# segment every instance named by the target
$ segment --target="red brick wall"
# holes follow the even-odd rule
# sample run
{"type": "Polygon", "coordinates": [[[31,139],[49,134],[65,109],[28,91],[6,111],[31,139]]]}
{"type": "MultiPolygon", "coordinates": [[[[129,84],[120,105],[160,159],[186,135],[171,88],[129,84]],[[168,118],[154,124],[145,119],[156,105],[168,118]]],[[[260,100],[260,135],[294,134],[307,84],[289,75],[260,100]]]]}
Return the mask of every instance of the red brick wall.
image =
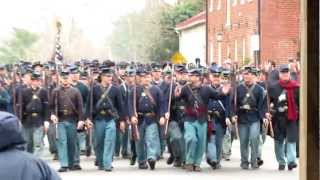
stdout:
{"type": "Polygon", "coordinates": [[[278,64],[287,63],[289,58],[297,58],[297,53],[300,48],[299,28],[300,4],[299,6],[300,0],[274,0],[270,1],[262,1],[261,18],[261,26],[262,50],[261,54],[262,60],[275,60],[278,64]]]}
{"type": "MultiPolygon", "coordinates": [[[[221,0],[221,9],[217,11],[217,4],[219,0],[213,0],[214,4],[212,13],[209,11],[210,7],[210,0],[207,0],[208,6],[208,54],[209,62],[218,62],[218,45],[216,37],[216,33],[223,33],[222,46],[222,61],[230,57],[233,61],[235,58],[235,40],[237,40],[238,53],[237,57],[239,63],[242,63],[243,57],[248,58],[253,62],[254,58],[252,52],[250,52],[251,44],[251,36],[255,34],[258,29],[257,27],[258,17],[258,0],[254,0],[250,1],[246,0],[244,4],[240,4],[240,0],[238,0],[236,7],[231,5],[231,25],[228,29],[225,25],[227,16],[227,4],[226,0],[221,0]],[[214,52],[214,57],[211,59],[211,42],[213,42],[214,52]],[[245,39],[245,55],[243,55],[243,39],[245,39]],[[229,49],[229,54],[227,54],[227,49],[229,49]]],[[[296,58],[299,47],[299,0],[261,0],[262,4],[261,5],[261,50],[262,48],[261,57],[262,62],[268,60],[274,60],[280,64],[287,62],[289,58],[296,58]]]]}

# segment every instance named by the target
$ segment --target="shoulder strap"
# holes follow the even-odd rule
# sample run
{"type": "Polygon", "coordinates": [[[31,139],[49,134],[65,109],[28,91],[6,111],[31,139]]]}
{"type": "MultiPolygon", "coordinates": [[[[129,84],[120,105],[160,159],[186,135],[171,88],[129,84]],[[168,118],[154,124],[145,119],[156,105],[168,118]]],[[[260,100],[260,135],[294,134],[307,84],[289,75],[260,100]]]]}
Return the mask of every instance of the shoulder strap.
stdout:
{"type": "Polygon", "coordinates": [[[199,103],[203,103],[202,99],[198,99],[201,98],[201,97],[198,98],[193,92],[193,91],[189,85],[186,85],[190,92],[192,96],[195,101],[195,103],[198,102],[199,103]]]}
{"type": "Polygon", "coordinates": [[[153,105],[156,106],[156,102],[152,96],[149,90],[149,88],[143,88],[143,92],[145,92],[147,96],[150,100],[153,105]]]}

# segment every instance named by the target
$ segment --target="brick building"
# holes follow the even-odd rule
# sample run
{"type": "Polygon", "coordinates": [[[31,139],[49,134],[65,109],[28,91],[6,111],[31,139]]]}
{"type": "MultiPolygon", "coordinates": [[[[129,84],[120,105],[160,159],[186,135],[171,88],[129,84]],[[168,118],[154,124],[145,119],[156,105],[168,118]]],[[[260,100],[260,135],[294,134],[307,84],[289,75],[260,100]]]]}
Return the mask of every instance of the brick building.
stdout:
{"type": "Polygon", "coordinates": [[[274,60],[279,64],[288,62],[288,59],[297,59],[299,55],[300,44],[299,29],[299,16],[300,0],[207,0],[207,63],[216,62],[220,64],[227,59],[237,61],[241,64],[252,63],[262,63],[268,60],[274,60]]]}

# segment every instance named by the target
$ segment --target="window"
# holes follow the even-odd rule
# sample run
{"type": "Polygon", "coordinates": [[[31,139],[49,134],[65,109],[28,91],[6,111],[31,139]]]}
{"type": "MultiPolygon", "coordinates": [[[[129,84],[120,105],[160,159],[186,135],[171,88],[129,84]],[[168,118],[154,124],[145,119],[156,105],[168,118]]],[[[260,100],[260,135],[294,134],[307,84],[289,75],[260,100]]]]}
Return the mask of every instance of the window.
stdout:
{"type": "Polygon", "coordinates": [[[226,26],[230,26],[231,24],[231,0],[227,0],[227,9],[226,7],[227,12],[226,25],[226,26]]]}
{"type": "Polygon", "coordinates": [[[210,2],[209,11],[212,12],[213,10],[213,1],[215,0],[210,0],[210,2]]]}
{"type": "Polygon", "coordinates": [[[217,9],[218,10],[222,9],[221,8],[221,0],[218,0],[217,9]]]}

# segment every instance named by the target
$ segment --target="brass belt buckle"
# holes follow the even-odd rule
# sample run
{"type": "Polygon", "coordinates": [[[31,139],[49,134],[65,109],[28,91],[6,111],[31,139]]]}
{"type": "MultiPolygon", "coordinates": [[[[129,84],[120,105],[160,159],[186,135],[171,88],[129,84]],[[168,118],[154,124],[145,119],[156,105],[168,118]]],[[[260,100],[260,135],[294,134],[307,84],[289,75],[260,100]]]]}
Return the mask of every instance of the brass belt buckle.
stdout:
{"type": "Polygon", "coordinates": [[[243,106],[243,109],[248,110],[252,109],[249,107],[251,106],[247,104],[243,106]]]}
{"type": "Polygon", "coordinates": [[[101,111],[100,112],[101,115],[105,115],[106,113],[107,112],[103,110],[101,111]]]}
{"type": "Polygon", "coordinates": [[[32,113],[31,116],[33,117],[35,117],[39,114],[37,113],[32,113]]]}
{"type": "Polygon", "coordinates": [[[68,110],[63,110],[63,114],[66,115],[68,115],[68,110]]]}

